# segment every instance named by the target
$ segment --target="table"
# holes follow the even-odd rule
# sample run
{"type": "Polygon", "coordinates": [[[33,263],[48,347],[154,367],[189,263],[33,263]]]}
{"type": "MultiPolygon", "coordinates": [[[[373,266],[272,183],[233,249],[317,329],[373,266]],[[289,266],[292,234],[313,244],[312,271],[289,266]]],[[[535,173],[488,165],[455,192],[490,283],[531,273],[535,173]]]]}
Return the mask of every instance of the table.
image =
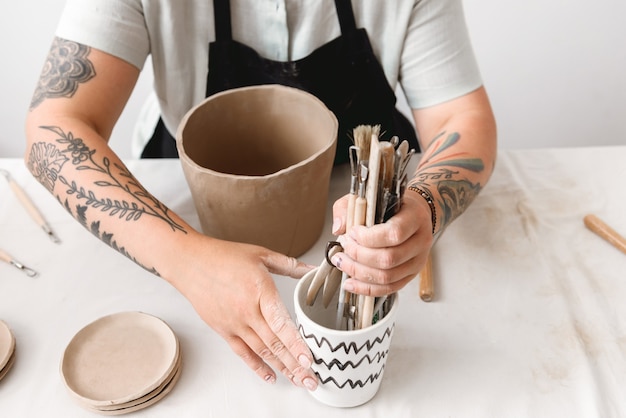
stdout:
{"type": "MultiPolygon", "coordinates": [[[[80,328],[103,315],[135,309],[160,317],[172,327],[182,341],[183,373],[174,390],[159,403],[132,416],[144,417],[345,417],[626,417],[626,256],[585,228],[582,219],[588,212],[597,214],[619,232],[626,235],[626,146],[500,151],[493,178],[464,216],[454,222],[434,247],[435,301],[426,304],[419,299],[417,279],[401,291],[400,311],[385,375],[378,396],[361,407],[344,410],[320,405],[303,389],[295,388],[281,376],[275,386],[264,384],[196,314],[189,303],[164,281],[153,276],[103,244],[82,228],[29,174],[20,159],[0,159],[0,168],[8,169],[41,209],[62,240],[61,246],[51,242],[23,210],[5,182],[0,178],[0,247],[42,274],[33,280],[5,263],[0,263],[0,317],[12,327],[17,340],[17,362],[0,385],[0,416],[5,417],[95,417],[74,403],[60,380],[59,363],[65,346],[80,328]]],[[[155,195],[194,226],[200,228],[178,160],[126,161],[131,170],[155,195]]],[[[345,166],[333,172],[330,201],[347,192],[349,181],[345,166]]],[[[330,239],[330,208],[322,238],[302,259],[315,265],[320,262],[325,242],[330,239]]],[[[276,276],[282,298],[293,313],[291,294],[297,281],[276,276]]]]}

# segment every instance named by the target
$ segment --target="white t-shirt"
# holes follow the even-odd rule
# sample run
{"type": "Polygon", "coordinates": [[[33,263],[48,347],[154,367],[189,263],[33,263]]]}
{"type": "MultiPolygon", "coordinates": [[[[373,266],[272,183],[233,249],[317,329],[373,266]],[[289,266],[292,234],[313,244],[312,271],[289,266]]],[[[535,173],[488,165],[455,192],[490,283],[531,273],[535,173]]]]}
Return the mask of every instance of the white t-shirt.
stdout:
{"type": "MultiPolygon", "coordinates": [[[[81,43],[121,58],[140,69],[151,55],[155,81],[155,90],[164,122],[170,132],[175,133],[179,122],[188,110],[204,99],[208,64],[208,45],[214,38],[213,0],[68,0],[56,33],[58,37],[81,43]]],[[[480,87],[482,82],[467,32],[461,0],[352,0],[357,27],[366,29],[373,49],[383,68],[388,82],[394,90],[399,82],[411,108],[423,108],[450,100],[468,93],[480,87]]],[[[230,0],[233,39],[249,46],[265,58],[278,61],[295,60],[305,57],[317,48],[339,36],[340,30],[334,0],[230,0]]]]}

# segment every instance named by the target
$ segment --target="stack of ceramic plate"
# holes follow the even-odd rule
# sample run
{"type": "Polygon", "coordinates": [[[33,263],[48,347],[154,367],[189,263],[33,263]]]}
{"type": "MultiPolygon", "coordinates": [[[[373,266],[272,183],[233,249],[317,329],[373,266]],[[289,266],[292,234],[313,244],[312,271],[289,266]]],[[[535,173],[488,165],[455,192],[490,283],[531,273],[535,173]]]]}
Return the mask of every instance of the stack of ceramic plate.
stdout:
{"type": "Polygon", "coordinates": [[[0,320],[0,380],[2,380],[11,368],[15,360],[15,338],[7,324],[0,320]]]}
{"type": "Polygon", "coordinates": [[[61,374],[64,382],[73,398],[82,406],[93,412],[108,415],[118,415],[135,411],[148,407],[161,399],[170,392],[180,376],[181,366],[181,357],[178,339],[170,327],[163,321],[153,316],[139,312],[123,312],[100,318],[80,330],[69,343],[64,353],[61,364],[61,374]]]}

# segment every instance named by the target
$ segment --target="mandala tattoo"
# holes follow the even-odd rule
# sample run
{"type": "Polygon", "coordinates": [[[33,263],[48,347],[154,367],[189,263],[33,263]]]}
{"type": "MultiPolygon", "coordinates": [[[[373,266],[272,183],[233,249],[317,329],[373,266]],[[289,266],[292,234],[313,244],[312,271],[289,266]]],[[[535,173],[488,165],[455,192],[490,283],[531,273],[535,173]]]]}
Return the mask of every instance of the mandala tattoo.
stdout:
{"type": "Polygon", "coordinates": [[[43,102],[47,98],[68,98],[73,96],[77,90],[80,83],[84,83],[93,78],[96,74],[92,62],[88,59],[91,49],[84,45],[59,38],[55,38],[41,73],[39,81],[31,102],[30,108],[33,109],[43,102]]]}

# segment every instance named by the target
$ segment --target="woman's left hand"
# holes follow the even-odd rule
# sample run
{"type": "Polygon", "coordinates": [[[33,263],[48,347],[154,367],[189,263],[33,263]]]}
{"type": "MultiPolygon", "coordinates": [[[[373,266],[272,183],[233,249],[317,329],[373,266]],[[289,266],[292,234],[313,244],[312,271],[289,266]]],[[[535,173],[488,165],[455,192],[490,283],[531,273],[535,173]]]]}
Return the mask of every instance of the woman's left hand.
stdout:
{"type": "Polygon", "coordinates": [[[333,209],[333,234],[339,235],[338,239],[344,250],[334,255],[331,260],[334,265],[350,277],[344,284],[344,289],[349,292],[371,296],[381,296],[393,293],[401,289],[419,273],[425,264],[433,242],[431,213],[428,205],[424,199],[415,192],[406,190],[400,211],[386,222],[369,227],[361,226],[353,226],[346,232],[346,215],[348,196],[343,197],[335,202],[333,209]]]}

